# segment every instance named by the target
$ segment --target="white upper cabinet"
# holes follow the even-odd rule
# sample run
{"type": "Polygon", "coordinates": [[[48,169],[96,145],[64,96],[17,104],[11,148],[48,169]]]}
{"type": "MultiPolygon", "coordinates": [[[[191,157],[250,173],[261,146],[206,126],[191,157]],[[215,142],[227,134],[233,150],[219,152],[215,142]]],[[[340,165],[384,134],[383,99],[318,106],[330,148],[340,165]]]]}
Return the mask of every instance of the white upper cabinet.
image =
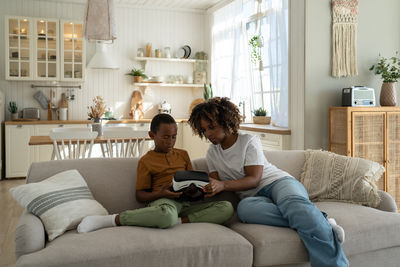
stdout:
{"type": "Polygon", "coordinates": [[[31,18],[15,17],[6,17],[5,30],[5,43],[6,53],[5,68],[6,72],[5,77],[9,80],[32,80],[33,76],[32,69],[32,46],[33,48],[32,40],[33,24],[31,18]]]}
{"type": "Polygon", "coordinates": [[[36,80],[59,80],[60,73],[59,68],[59,36],[58,32],[59,26],[58,20],[39,19],[35,19],[34,24],[34,42],[35,72],[34,76],[36,80]]]}
{"type": "Polygon", "coordinates": [[[61,32],[60,36],[62,36],[61,45],[61,49],[62,53],[61,58],[61,81],[83,81],[85,76],[85,61],[86,55],[85,42],[83,36],[83,26],[82,22],[76,22],[61,20],[61,32]]]}
{"type": "Polygon", "coordinates": [[[7,80],[33,80],[56,81],[75,81],[79,82],[84,80],[85,66],[85,41],[83,37],[83,26],[82,22],[76,22],[53,19],[49,19],[17,17],[6,16],[5,20],[6,32],[5,44],[6,50],[6,72],[5,76],[7,80]]]}

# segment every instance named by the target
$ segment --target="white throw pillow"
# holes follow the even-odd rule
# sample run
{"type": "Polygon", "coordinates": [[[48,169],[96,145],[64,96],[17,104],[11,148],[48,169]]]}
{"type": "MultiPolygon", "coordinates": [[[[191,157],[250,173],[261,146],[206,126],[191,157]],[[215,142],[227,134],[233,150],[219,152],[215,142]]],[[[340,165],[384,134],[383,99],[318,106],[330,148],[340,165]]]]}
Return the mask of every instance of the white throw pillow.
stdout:
{"type": "Polygon", "coordinates": [[[349,157],[340,155],[325,151],[313,150],[306,150],[306,160],[301,177],[301,181],[305,187],[312,201],[340,201],[364,205],[366,206],[377,207],[380,202],[380,198],[378,194],[376,183],[385,171],[383,166],[375,162],[361,158],[349,157]]]}
{"type": "Polygon", "coordinates": [[[104,207],[94,199],[85,181],[81,175],[77,170],[69,170],[57,174],[40,182],[21,185],[10,189],[12,196],[16,199],[18,203],[30,212],[38,216],[42,220],[50,241],[54,240],[58,236],[68,230],[75,229],[83,218],[90,215],[107,215],[108,213],[104,207]]]}

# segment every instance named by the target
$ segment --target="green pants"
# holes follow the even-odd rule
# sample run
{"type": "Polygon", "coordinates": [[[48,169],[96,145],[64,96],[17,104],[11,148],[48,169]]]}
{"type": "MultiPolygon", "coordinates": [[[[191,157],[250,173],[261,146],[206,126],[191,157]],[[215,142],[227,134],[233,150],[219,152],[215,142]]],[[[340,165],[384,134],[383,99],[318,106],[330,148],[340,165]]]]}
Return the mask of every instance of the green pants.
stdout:
{"type": "Polygon", "coordinates": [[[120,214],[120,224],[127,226],[139,226],[159,228],[168,228],[174,226],[177,222],[178,217],[188,217],[191,223],[200,222],[206,222],[220,224],[224,223],[232,217],[233,213],[233,208],[230,202],[226,201],[211,202],[191,205],[189,202],[179,202],[171,199],[161,198],[150,203],[147,207],[139,209],[125,211],[120,214]]]}

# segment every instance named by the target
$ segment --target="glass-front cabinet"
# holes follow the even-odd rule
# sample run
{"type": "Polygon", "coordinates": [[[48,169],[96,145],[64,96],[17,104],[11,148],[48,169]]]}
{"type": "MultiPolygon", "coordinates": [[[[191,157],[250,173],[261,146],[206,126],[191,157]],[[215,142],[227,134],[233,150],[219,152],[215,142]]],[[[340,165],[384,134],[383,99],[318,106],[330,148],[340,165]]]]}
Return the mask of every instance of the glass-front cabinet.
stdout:
{"type": "Polygon", "coordinates": [[[59,80],[59,66],[58,62],[59,56],[58,20],[51,20],[39,19],[35,21],[35,26],[34,30],[35,34],[35,57],[36,61],[35,68],[35,78],[38,80],[59,80]]]}
{"type": "Polygon", "coordinates": [[[32,21],[30,18],[16,17],[6,17],[6,38],[5,42],[6,50],[6,65],[5,67],[6,71],[5,75],[7,79],[12,80],[31,80],[33,75],[32,72],[32,21]]]}
{"type": "Polygon", "coordinates": [[[76,81],[83,80],[85,70],[84,66],[85,62],[83,59],[85,59],[85,43],[83,37],[83,26],[82,22],[63,21],[62,19],[61,24],[61,37],[62,35],[61,49],[62,53],[61,58],[61,80],[68,81],[76,81]]]}
{"type": "Polygon", "coordinates": [[[5,76],[7,80],[38,80],[61,81],[83,81],[85,76],[85,41],[83,37],[83,23],[54,19],[48,19],[6,16],[6,36],[5,40],[6,56],[5,68],[6,72],[5,76]]]}

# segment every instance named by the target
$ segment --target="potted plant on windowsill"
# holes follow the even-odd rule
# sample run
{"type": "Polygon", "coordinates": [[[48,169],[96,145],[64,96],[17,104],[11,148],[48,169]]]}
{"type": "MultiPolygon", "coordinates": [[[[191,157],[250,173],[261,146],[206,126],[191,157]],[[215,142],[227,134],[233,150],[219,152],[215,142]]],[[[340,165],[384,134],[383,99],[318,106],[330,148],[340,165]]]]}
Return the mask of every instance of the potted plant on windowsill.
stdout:
{"type": "Polygon", "coordinates": [[[18,118],[18,107],[15,101],[10,101],[9,104],[8,109],[11,114],[11,120],[19,119],[18,118]]]}
{"type": "Polygon", "coordinates": [[[378,63],[371,66],[369,70],[375,72],[373,73],[377,75],[381,75],[383,82],[381,89],[380,96],[380,106],[396,106],[396,93],[395,84],[400,77],[400,63],[399,52],[396,52],[394,56],[390,58],[386,58],[379,55],[380,57],[378,63]]]}
{"type": "Polygon", "coordinates": [[[144,79],[148,78],[146,74],[144,74],[144,70],[138,69],[133,68],[130,72],[126,73],[126,75],[128,75],[133,76],[135,84],[136,83],[141,83],[142,81],[142,79],[144,79]]]}
{"type": "Polygon", "coordinates": [[[271,117],[267,116],[267,111],[261,107],[253,111],[254,116],[253,117],[253,123],[258,124],[269,124],[271,120],[271,117]]]}

